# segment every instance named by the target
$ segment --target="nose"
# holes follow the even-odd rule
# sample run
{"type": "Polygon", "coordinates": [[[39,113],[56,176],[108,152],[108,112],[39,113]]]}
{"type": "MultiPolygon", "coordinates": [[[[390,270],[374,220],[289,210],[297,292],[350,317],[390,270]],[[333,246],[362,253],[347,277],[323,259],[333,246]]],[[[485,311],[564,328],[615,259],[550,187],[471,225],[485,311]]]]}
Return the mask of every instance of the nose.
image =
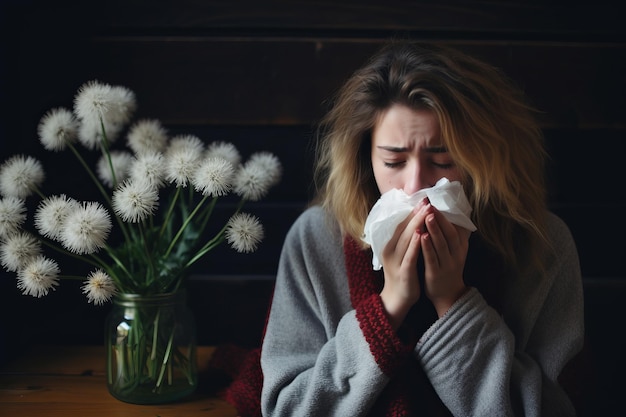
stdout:
{"type": "Polygon", "coordinates": [[[421,164],[416,162],[406,169],[405,172],[406,175],[404,183],[404,191],[408,196],[420,190],[431,186],[429,174],[427,169],[421,164]]]}

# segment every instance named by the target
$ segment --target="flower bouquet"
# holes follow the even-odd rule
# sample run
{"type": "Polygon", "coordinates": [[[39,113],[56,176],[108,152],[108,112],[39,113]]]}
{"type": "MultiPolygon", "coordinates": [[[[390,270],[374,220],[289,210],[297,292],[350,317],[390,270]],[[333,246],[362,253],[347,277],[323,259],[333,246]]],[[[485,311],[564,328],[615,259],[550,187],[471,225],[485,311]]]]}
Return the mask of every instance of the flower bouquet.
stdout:
{"type": "Polygon", "coordinates": [[[175,384],[178,374],[187,386],[185,396],[195,387],[195,333],[178,324],[181,295],[184,303],[184,284],[191,266],[225,241],[239,253],[254,252],[265,234],[258,218],[242,211],[245,202],[261,200],[280,179],[283,171],[279,160],[270,152],[256,152],[244,162],[235,146],[221,141],[206,144],[196,136],[184,134],[171,137],[158,120],[132,120],[137,105],[134,93],[125,87],[90,81],[80,87],[75,96],[72,110],[60,107],[48,111],[42,118],[37,129],[40,142],[46,150],[56,152],[70,150],[83,167],[101,196],[100,201],[79,201],[68,194],[46,195],[43,188],[45,173],[42,163],[31,156],[15,155],[0,164],[0,262],[6,271],[17,273],[17,286],[25,296],[43,297],[57,287],[62,279],[84,279],[81,288],[88,301],[97,305],[112,301],[117,315],[107,330],[109,389],[117,398],[132,402],[159,402],[176,399],[178,394],[159,395],[175,384]],[[87,277],[62,274],[54,253],[84,261],[93,269],[87,277]],[[217,227],[212,223],[215,207],[221,198],[231,202],[232,214],[217,227]],[[85,152],[99,152],[99,161],[94,168],[86,162],[85,152]],[[35,199],[31,225],[27,224],[27,199],[35,199]],[[138,386],[151,394],[143,397],[133,397],[138,386]],[[127,146],[116,146],[125,135],[127,146]]]}

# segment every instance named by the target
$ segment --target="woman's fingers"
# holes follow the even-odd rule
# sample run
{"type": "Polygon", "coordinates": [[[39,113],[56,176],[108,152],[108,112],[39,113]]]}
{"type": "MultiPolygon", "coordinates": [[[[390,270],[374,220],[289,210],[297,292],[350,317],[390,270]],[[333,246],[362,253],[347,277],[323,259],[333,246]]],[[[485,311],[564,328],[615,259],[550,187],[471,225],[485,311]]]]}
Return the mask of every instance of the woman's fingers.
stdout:
{"type": "Polygon", "coordinates": [[[383,257],[389,257],[395,254],[401,259],[403,259],[405,254],[415,237],[415,232],[417,231],[421,232],[425,231],[424,223],[427,215],[432,211],[432,207],[424,200],[397,226],[395,231],[391,238],[383,250],[383,257]]]}
{"type": "Polygon", "coordinates": [[[415,208],[404,221],[399,224],[392,237],[383,250],[382,259],[385,283],[380,295],[393,325],[399,325],[415,302],[420,298],[421,290],[417,270],[417,263],[421,248],[420,236],[424,228],[424,222],[427,215],[432,211],[432,207],[425,203],[415,208]]]}
{"type": "Polygon", "coordinates": [[[425,220],[428,232],[423,235],[421,241],[421,249],[424,256],[425,266],[425,293],[433,303],[440,316],[458,299],[465,289],[463,278],[463,271],[469,245],[469,232],[462,228],[451,223],[440,213],[436,211],[428,215],[425,220]]]}
{"type": "Polygon", "coordinates": [[[455,257],[463,254],[467,252],[467,245],[471,232],[464,228],[455,225],[448,221],[442,213],[435,210],[435,212],[428,215],[425,221],[427,230],[429,235],[432,240],[432,248],[437,253],[437,263],[445,262],[450,257],[455,257]]]}

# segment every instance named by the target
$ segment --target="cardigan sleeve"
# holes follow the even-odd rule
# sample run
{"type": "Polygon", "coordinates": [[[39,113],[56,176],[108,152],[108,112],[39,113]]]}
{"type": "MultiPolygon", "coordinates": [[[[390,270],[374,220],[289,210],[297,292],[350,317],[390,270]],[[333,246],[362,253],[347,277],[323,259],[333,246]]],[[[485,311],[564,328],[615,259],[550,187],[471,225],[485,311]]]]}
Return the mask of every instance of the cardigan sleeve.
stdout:
{"type": "Polygon", "coordinates": [[[552,261],[544,274],[513,279],[506,295],[506,307],[502,317],[490,307],[476,289],[471,289],[440,319],[425,333],[416,347],[415,354],[439,396],[454,415],[525,416],[575,416],[575,409],[564,391],[556,380],[564,367],[582,348],[584,333],[582,282],[577,252],[569,229],[553,215],[550,224],[553,245],[558,254],[552,261]]]}

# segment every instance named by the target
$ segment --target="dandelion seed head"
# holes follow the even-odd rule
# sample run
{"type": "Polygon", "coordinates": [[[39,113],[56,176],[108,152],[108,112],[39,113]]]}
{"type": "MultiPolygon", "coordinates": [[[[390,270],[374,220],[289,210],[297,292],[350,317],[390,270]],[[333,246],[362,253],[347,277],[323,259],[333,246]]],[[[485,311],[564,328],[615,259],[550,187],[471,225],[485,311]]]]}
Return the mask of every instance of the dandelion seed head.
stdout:
{"type": "Polygon", "coordinates": [[[105,154],[99,160],[96,167],[98,177],[102,182],[102,183],[110,188],[113,188],[127,179],[130,174],[130,168],[133,161],[133,157],[131,153],[126,151],[116,151],[110,151],[111,164],[109,165],[109,160],[105,154]],[[111,169],[111,165],[113,166],[113,172],[111,169]]]}
{"type": "Polygon", "coordinates": [[[90,273],[85,284],[81,287],[83,294],[86,294],[89,303],[92,303],[96,305],[101,305],[111,300],[116,292],[115,284],[111,277],[102,270],[98,269],[90,273]]]}
{"type": "Polygon", "coordinates": [[[133,92],[126,88],[121,86],[113,86],[93,80],[82,85],[75,96],[74,101],[74,113],[80,121],[99,125],[100,121],[117,125],[122,125],[129,120],[136,108],[135,96],[133,92]]]}
{"type": "Polygon", "coordinates": [[[130,149],[132,149],[135,154],[150,152],[164,152],[166,148],[168,137],[165,129],[158,120],[140,120],[131,127],[127,136],[127,142],[130,149]]]}
{"type": "Polygon", "coordinates": [[[0,261],[5,269],[10,272],[17,272],[33,259],[41,253],[40,242],[34,236],[27,232],[21,232],[8,236],[0,245],[0,261]]]}
{"type": "Polygon", "coordinates": [[[56,262],[41,255],[35,258],[24,267],[18,271],[17,278],[17,287],[21,290],[23,295],[28,295],[39,298],[48,294],[50,290],[55,290],[55,287],[59,285],[59,276],[60,270],[56,262]]]}
{"type": "Polygon", "coordinates": [[[234,189],[236,194],[249,201],[258,201],[266,195],[270,188],[271,182],[265,171],[257,164],[247,164],[241,166],[236,175],[234,189]]]}
{"type": "Polygon", "coordinates": [[[273,186],[280,182],[282,175],[282,166],[278,158],[274,154],[264,151],[255,153],[249,158],[246,164],[250,166],[254,166],[258,167],[258,170],[264,172],[268,179],[269,187],[273,186]]]}
{"type": "Polygon", "coordinates": [[[10,196],[23,199],[32,194],[43,182],[45,178],[43,167],[39,161],[29,156],[19,155],[15,155],[3,163],[0,167],[0,194],[5,197],[10,196]]]}
{"type": "Polygon", "coordinates": [[[26,220],[26,208],[24,200],[11,196],[0,199],[0,240],[18,232],[23,224],[26,220]]]}
{"type": "Polygon", "coordinates": [[[235,146],[231,143],[221,141],[217,141],[209,144],[205,153],[205,158],[221,158],[226,160],[230,162],[234,168],[238,167],[241,161],[241,156],[239,152],[235,146]]]}
{"type": "Polygon", "coordinates": [[[68,197],[64,194],[47,197],[40,202],[35,212],[34,219],[34,223],[37,230],[41,235],[56,241],[59,240],[67,217],[75,208],[79,207],[78,201],[68,197]]]}
{"type": "Polygon", "coordinates": [[[75,142],[78,137],[78,132],[79,126],[78,122],[70,110],[63,108],[54,108],[45,114],[40,121],[37,129],[40,141],[46,150],[53,151],[57,151],[64,150],[68,144],[75,142]]]}
{"type": "Polygon", "coordinates": [[[100,204],[96,202],[83,202],[66,217],[65,226],[61,232],[60,240],[63,246],[68,250],[79,255],[95,253],[100,249],[104,247],[112,226],[110,216],[106,209],[100,204]]]}
{"type": "Polygon", "coordinates": [[[264,231],[262,226],[256,217],[247,213],[237,213],[229,219],[225,233],[226,240],[232,248],[241,253],[247,253],[254,252],[257,248],[264,236],[264,231]]]}
{"type": "Polygon", "coordinates": [[[133,181],[144,181],[153,187],[158,189],[164,185],[166,176],[165,163],[165,158],[163,154],[155,151],[146,151],[137,153],[130,167],[129,178],[133,181]]]}
{"type": "Polygon", "coordinates": [[[232,164],[227,160],[217,157],[212,157],[202,161],[195,173],[193,179],[193,184],[196,190],[204,195],[209,195],[215,197],[227,195],[230,192],[235,171],[232,164]]]}
{"type": "Polygon", "coordinates": [[[196,158],[200,159],[204,151],[204,144],[197,136],[188,134],[174,136],[170,141],[165,153],[167,158],[171,154],[178,153],[182,151],[186,153],[194,154],[196,158]]]}
{"type": "Polygon", "coordinates": [[[106,118],[116,123],[125,124],[129,121],[136,110],[137,106],[136,99],[134,92],[126,87],[122,86],[111,86],[112,108],[106,118]]]}
{"type": "Polygon", "coordinates": [[[111,85],[100,82],[96,80],[92,80],[80,86],[77,93],[74,98],[74,112],[79,119],[83,120],[94,120],[99,121],[103,114],[107,113],[111,104],[111,85]]]}
{"type": "Polygon", "coordinates": [[[79,124],[78,135],[79,142],[86,148],[90,150],[102,150],[106,138],[106,144],[111,144],[115,142],[119,136],[123,126],[119,124],[106,121],[103,123],[105,131],[102,131],[102,126],[99,121],[83,121],[79,124]]]}
{"type": "Polygon", "coordinates": [[[155,188],[145,181],[125,181],[119,188],[114,191],[112,201],[113,210],[123,221],[127,222],[136,223],[144,220],[154,213],[158,206],[158,194],[155,188]]]}
{"type": "Polygon", "coordinates": [[[192,149],[186,147],[182,147],[174,151],[168,152],[166,159],[166,180],[171,183],[174,183],[178,187],[186,187],[191,181],[200,163],[200,157],[198,153],[192,149]]]}

